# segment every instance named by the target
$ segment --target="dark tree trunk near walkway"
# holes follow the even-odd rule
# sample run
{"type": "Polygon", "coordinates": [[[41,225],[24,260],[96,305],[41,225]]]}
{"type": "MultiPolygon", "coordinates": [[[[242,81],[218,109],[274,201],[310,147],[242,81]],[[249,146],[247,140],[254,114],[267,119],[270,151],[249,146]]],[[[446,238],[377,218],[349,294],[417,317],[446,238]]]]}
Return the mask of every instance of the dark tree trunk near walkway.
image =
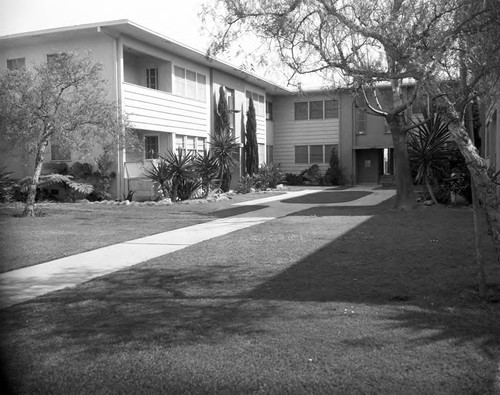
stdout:
{"type": "Polygon", "coordinates": [[[496,243],[500,243],[500,199],[496,193],[496,186],[491,180],[487,172],[488,168],[484,160],[479,154],[464,126],[456,119],[449,124],[449,130],[460,151],[464,157],[471,175],[471,180],[474,184],[477,195],[485,212],[492,235],[496,243]]]}
{"type": "Polygon", "coordinates": [[[395,208],[400,209],[411,209],[416,207],[416,200],[410,166],[409,156],[408,153],[406,132],[404,131],[399,118],[402,116],[389,116],[385,117],[390,127],[394,149],[394,171],[396,190],[397,190],[395,208]]]}

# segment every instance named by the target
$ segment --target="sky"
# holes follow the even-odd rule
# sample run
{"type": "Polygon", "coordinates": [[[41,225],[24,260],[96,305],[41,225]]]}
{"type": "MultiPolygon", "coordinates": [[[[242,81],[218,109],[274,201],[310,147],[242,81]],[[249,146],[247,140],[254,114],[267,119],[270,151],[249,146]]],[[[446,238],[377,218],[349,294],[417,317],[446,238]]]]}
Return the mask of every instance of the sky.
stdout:
{"type": "Polygon", "coordinates": [[[204,0],[151,0],[145,1],[133,0],[0,0],[0,36],[17,33],[59,27],[121,19],[128,19],[161,34],[200,50],[205,50],[210,37],[200,34],[201,22],[198,13],[204,0]]]}
{"type": "MultiPolygon", "coordinates": [[[[0,0],[0,36],[19,33],[60,27],[122,19],[127,19],[160,34],[193,48],[205,52],[210,42],[209,32],[202,30],[202,22],[199,14],[204,3],[212,2],[216,0],[149,0],[145,1],[137,0],[0,0]]],[[[260,69],[257,65],[253,72],[265,78],[286,85],[287,81],[286,77],[279,68],[274,68],[275,72],[271,75],[268,70],[260,69]]],[[[238,67],[245,65],[247,69],[252,69],[252,58],[243,54],[238,57],[221,54],[217,56],[238,67]]],[[[301,82],[305,85],[316,86],[320,84],[319,80],[312,78],[301,82]]],[[[250,46],[246,43],[240,46],[246,49],[250,46]]]]}

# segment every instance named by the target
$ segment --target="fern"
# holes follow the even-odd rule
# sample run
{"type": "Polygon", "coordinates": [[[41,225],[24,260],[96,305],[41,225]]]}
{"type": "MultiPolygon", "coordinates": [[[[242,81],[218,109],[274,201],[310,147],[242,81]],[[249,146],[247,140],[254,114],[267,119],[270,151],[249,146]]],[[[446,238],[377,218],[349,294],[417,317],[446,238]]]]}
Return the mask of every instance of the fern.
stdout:
{"type": "MultiPolygon", "coordinates": [[[[37,187],[42,188],[52,185],[57,184],[62,184],[77,192],[84,194],[89,194],[94,191],[94,187],[89,184],[76,182],[73,180],[73,176],[68,175],[56,174],[50,174],[46,175],[40,175],[39,180],[37,187]]],[[[19,181],[21,192],[25,193],[27,192],[32,179],[31,177],[25,177],[19,181]]]]}

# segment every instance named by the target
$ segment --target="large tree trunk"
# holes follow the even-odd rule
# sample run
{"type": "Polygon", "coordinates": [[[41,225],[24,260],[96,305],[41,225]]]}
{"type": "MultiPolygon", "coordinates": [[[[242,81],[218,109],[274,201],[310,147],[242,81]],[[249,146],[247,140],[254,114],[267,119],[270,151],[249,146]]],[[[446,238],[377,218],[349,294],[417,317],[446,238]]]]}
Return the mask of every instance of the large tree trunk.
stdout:
{"type": "Polygon", "coordinates": [[[43,155],[46,147],[46,143],[40,143],[38,147],[37,153],[35,159],[35,166],[34,173],[30,182],[28,190],[28,194],[26,204],[23,212],[23,216],[28,217],[35,217],[35,205],[36,193],[40,175],[41,173],[43,162],[43,155]]]}
{"type": "Polygon", "coordinates": [[[492,234],[493,239],[498,243],[500,242],[500,198],[496,193],[496,186],[491,180],[487,173],[487,166],[483,158],[481,158],[477,150],[469,136],[464,126],[455,118],[449,125],[449,131],[466,161],[477,196],[485,212],[492,234]]]}
{"type": "Polygon", "coordinates": [[[394,160],[395,164],[394,170],[396,189],[396,201],[395,208],[400,209],[411,209],[416,207],[416,199],[411,174],[409,157],[407,147],[407,142],[406,133],[402,131],[402,127],[397,117],[391,117],[387,119],[389,124],[392,136],[394,151],[394,160]]]}

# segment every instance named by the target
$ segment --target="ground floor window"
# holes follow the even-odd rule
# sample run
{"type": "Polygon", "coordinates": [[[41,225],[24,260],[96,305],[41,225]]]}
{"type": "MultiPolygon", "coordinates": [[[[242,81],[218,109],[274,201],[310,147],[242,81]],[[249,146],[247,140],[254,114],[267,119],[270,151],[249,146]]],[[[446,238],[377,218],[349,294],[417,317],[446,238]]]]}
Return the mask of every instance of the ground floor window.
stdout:
{"type": "Polygon", "coordinates": [[[295,164],[318,164],[329,163],[332,154],[332,150],[338,153],[338,145],[334,144],[326,144],[322,145],[301,145],[295,146],[295,164]]]}
{"type": "Polygon", "coordinates": [[[145,138],[145,159],[158,159],[159,149],[159,137],[155,135],[146,135],[145,138]]]}
{"type": "Polygon", "coordinates": [[[205,138],[193,136],[180,135],[176,135],[176,140],[175,149],[182,151],[185,155],[189,152],[199,154],[201,154],[206,151],[206,147],[207,143],[205,138]]]}

